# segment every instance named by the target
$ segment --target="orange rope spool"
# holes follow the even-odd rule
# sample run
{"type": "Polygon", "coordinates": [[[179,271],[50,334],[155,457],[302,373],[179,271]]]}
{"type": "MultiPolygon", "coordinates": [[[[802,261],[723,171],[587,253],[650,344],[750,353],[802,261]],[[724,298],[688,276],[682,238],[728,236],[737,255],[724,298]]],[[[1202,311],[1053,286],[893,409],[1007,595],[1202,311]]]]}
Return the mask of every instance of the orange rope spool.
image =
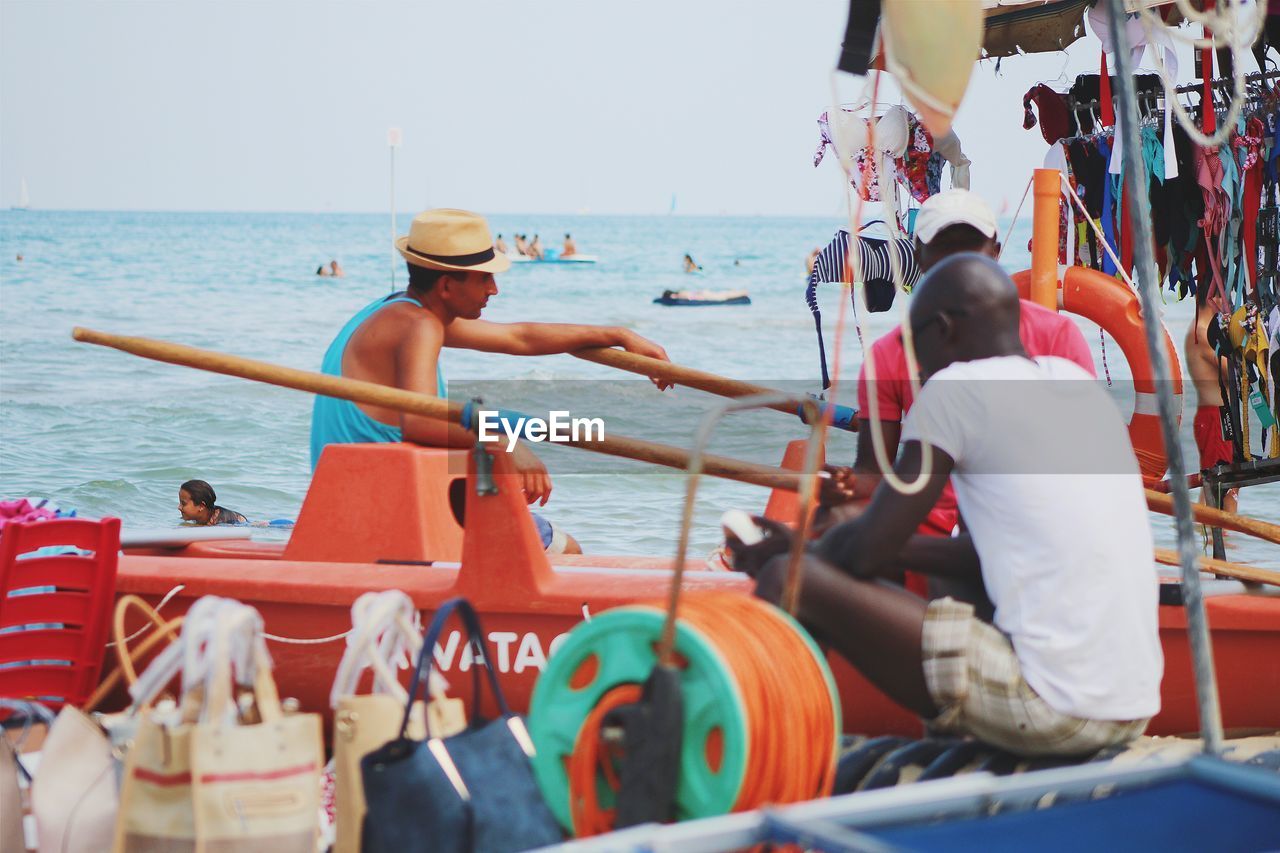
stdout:
{"type": "MultiPolygon", "coordinates": [[[[758,599],[735,593],[688,594],[680,603],[680,619],[706,637],[724,659],[726,673],[740,692],[749,732],[745,770],[732,811],[745,811],[768,805],[798,802],[829,795],[834,784],[839,730],[839,704],[830,675],[807,636],[782,611],[758,599]]],[[[567,762],[574,833],[580,837],[604,833],[613,829],[613,810],[601,806],[599,792],[602,784],[616,793],[618,787],[613,754],[601,743],[600,726],[607,714],[615,708],[640,700],[641,686],[626,683],[606,692],[582,724],[567,762]]],[[[717,770],[722,761],[718,745],[685,742],[681,766],[700,760],[717,770]]]]}

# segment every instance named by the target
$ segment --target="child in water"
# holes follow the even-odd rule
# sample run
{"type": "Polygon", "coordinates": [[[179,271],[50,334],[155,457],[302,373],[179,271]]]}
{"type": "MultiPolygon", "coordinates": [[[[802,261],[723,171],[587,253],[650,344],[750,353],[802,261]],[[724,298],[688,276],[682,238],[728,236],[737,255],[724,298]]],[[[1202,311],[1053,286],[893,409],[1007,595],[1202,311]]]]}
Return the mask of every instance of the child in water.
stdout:
{"type": "Polygon", "coordinates": [[[179,493],[179,509],[184,521],[193,522],[198,525],[247,524],[248,520],[242,514],[216,505],[216,495],[212,487],[204,480],[189,480],[181,485],[179,493]]]}

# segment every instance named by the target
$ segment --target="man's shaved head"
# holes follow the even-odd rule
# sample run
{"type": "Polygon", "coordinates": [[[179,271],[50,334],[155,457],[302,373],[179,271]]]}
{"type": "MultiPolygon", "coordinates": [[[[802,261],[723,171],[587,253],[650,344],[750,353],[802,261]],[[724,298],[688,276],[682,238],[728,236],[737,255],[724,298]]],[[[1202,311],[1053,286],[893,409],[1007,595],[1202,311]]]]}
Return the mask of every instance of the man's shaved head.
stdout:
{"type": "Polygon", "coordinates": [[[992,258],[976,253],[963,253],[946,258],[926,274],[914,290],[909,316],[921,370],[926,377],[955,362],[1007,355],[1026,355],[1019,336],[1020,306],[1016,285],[992,258]]]}

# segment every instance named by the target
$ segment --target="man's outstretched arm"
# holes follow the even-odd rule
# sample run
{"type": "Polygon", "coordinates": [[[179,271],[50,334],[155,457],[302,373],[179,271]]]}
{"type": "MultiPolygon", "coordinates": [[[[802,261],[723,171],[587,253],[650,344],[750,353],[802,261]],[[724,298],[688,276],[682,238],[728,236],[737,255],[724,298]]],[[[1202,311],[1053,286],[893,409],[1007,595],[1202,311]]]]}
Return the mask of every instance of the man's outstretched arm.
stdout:
{"type": "Polygon", "coordinates": [[[472,320],[460,319],[448,325],[445,335],[445,346],[521,356],[544,355],[571,352],[587,348],[620,346],[629,351],[667,361],[668,357],[661,346],[623,327],[574,324],[522,322],[518,323],[499,323],[476,319],[472,320]]]}

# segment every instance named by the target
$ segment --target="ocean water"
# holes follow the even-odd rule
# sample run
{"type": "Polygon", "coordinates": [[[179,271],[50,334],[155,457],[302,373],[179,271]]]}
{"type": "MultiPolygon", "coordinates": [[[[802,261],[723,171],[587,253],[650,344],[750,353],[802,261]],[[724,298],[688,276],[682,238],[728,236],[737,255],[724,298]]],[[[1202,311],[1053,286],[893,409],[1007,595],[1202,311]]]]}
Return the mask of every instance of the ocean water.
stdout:
{"type": "MultiPolygon", "coordinates": [[[[256,519],[295,518],[309,482],[308,439],[311,399],[301,393],[162,364],[71,341],[72,325],[160,338],[313,370],[336,331],[357,309],[391,289],[386,215],[2,211],[0,223],[0,496],[41,495],[90,515],[118,515],[130,526],[177,525],[177,485],[193,477],[210,481],[223,504],[256,519]],[[345,279],[317,278],[315,268],[335,257],[346,268],[345,279]]],[[[488,319],[591,323],[625,326],[662,344],[678,363],[749,381],[819,391],[814,323],[803,299],[807,252],[826,243],[840,223],[835,219],[501,215],[491,219],[495,231],[539,233],[550,247],[572,231],[581,252],[600,257],[596,266],[518,265],[499,278],[500,293],[485,312],[488,319]],[[683,309],[651,304],[664,289],[749,289],[751,306],[683,309]],[[687,251],[705,268],[700,276],[683,275],[680,260],[687,251]]],[[[540,446],[556,485],[546,513],[595,553],[673,554],[685,492],[682,473],[586,460],[580,451],[540,446]]],[[[689,446],[702,416],[717,400],[687,389],[660,394],[641,380],[568,356],[521,358],[449,350],[444,363],[451,383],[485,391],[503,405],[537,385],[545,395],[602,382],[620,390],[626,434],[689,446]]],[[[776,464],[786,440],[806,434],[798,420],[765,411],[729,417],[715,449],[776,464]],[[771,418],[767,440],[741,425],[771,418]]],[[[695,556],[707,552],[718,540],[718,516],[725,508],[761,509],[767,494],[757,487],[706,479],[700,488],[694,540],[695,556]]],[[[1245,490],[1241,509],[1259,518],[1280,522],[1280,484],[1245,490]]],[[[1229,558],[1274,567],[1280,563],[1276,547],[1231,535],[1229,558]]],[[[1128,412],[1128,368],[1113,341],[1105,354],[1118,402],[1128,412]]],[[[841,373],[855,379],[862,355],[852,321],[842,337],[841,373]]],[[[1009,270],[1026,268],[1029,223],[1018,223],[1004,260],[1009,270]]],[[[840,291],[833,284],[821,292],[829,354],[835,343],[840,291]]],[[[890,313],[859,317],[867,343],[897,321],[897,305],[890,313]]],[[[1190,304],[1169,302],[1165,317],[1178,342],[1193,313],[1190,304]]],[[[1190,430],[1193,400],[1189,393],[1182,424],[1189,470],[1197,468],[1190,430]]],[[[853,436],[836,435],[831,460],[853,459],[853,436]]],[[[1103,376],[1103,349],[1097,328],[1080,320],[1103,376]]],[[[1173,544],[1171,519],[1151,516],[1158,543],[1173,544]]],[[[404,285],[403,265],[395,264],[397,282],[404,285]]],[[[844,402],[853,396],[851,383],[839,395],[844,402]]],[[[265,539],[286,534],[257,531],[265,539]]]]}

